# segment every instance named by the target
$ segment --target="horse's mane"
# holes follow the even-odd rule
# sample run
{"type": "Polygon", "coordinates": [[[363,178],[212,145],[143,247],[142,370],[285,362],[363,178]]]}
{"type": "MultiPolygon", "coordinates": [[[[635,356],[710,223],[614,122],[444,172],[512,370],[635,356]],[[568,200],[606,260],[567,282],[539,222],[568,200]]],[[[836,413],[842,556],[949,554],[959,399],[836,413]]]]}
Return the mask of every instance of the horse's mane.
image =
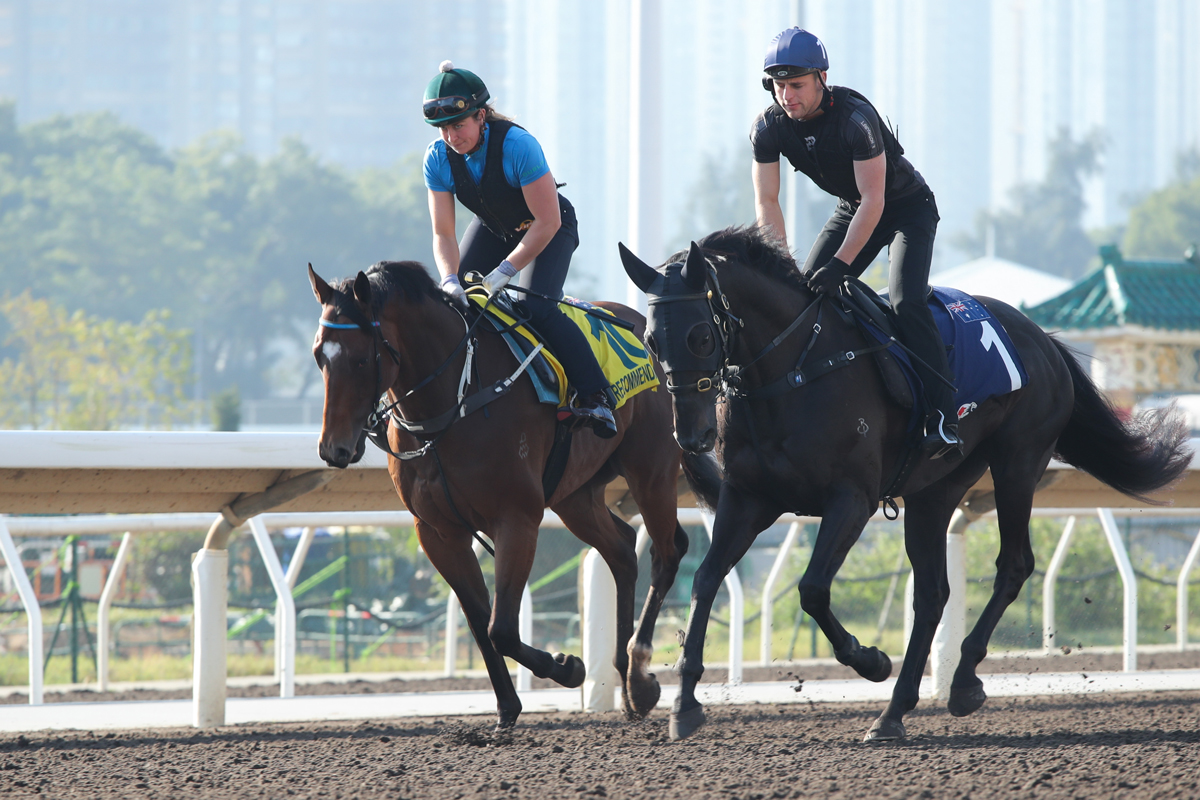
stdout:
{"type": "MultiPolygon", "coordinates": [[[[808,289],[801,278],[796,261],[773,233],[757,225],[729,227],[709,234],[696,243],[711,255],[723,256],[737,261],[754,271],[797,289],[808,289]]],[[[721,259],[717,258],[714,266],[720,271],[721,259]]],[[[686,250],[671,259],[686,257],[686,250]]]]}
{"type": "MultiPolygon", "coordinates": [[[[395,293],[400,292],[409,303],[421,303],[428,298],[442,298],[442,293],[424,265],[415,261],[381,261],[374,264],[365,271],[372,286],[372,307],[374,311],[379,311],[395,293]]],[[[334,283],[334,288],[353,296],[354,278],[344,278],[334,283]]]]}

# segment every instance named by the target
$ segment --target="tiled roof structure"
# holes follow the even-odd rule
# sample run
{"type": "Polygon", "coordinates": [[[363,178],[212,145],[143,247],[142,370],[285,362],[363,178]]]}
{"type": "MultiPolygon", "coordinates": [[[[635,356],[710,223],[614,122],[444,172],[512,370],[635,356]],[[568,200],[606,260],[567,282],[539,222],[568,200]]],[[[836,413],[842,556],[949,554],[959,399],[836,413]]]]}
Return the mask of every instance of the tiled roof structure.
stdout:
{"type": "Polygon", "coordinates": [[[1150,329],[1181,331],[1200,331],[1200,256],[1195,248],[1190,249],[1185,260],[1174,261],[1162,260],[1124,259],[1117,246],[1101,247],[1102,266],[1087,275],[1067,291],[1038,305],[1023,310],[1028,317],[1045,329],[1080,330],[1135,326],[1150,329]]]}

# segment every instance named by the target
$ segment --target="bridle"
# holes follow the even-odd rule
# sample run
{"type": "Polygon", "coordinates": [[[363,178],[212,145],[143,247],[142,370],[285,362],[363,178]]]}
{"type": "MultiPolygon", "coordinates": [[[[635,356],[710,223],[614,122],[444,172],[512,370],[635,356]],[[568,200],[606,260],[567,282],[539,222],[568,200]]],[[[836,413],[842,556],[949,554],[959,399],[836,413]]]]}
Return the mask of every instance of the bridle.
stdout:
{"type": "MultiPolygon", "coordinates": [[[[718,397],[738,396],[751,398],[755,393],[742,391],[742,376],[745,371],[771,352],[800,327],[811,312],[816,311],[816,320],[811,328],[813,333],[792,374],[804,375],[800,370],[809,353],[815,345],[822,328],[821,324],[825,296],[820,294],[778,335],[743,365],[732,364],[737,334],[745,325],[744,320],[733,313],[727,296],[722,290],[716,270],[706,260],[705,292],[653,296],[647,301],[650,306],[679,302],[703,300],[707,304],[708,314],[719,334],[720,346],[711,356],[699,356],[689,353],[690,360],[698,361],[694,369],[678,369],[666,370],[668,392],[673,395],[702,394],[716,389],[718,397]],[[701,371],[710,373],[689,384],[671,383],[671,375],[678,371],[701,371]]],[[[794,386],[803,385],[803,379],[794,386]]]]}
{"type": "Polygon", "coordinates": [[[462,312],[451,303],[446,303],[460,316],[465,330],[463,337],[443,363],[398,399],[390,403],[386,402],[387,387],[382,386],[382,350],[387,352],[395,365],[400,367],[401,359],[400,352],[384,337],[373,307],[369,319],[349,295],[334,288],[331,302],[338,315],[349,318],[352,323],[339,323],[320,318],[319,323],[322,327],[344,330],[360,329],[371,338],[374,366],[374,398],[378,398],[363,428],[367,436],[378,447],[399,460],[406,461],[424,456],[457,418],[463,404],[465,389],[469,383],[477,342],[473,333],[483,314],[469,324],[462,312]],[[399,412],[400,403],[435,380],[449,367],[465,347],[467,352],[459,382],[457,402],[451,409],[429,420],[414,422],[405,419],[399,412]],[[431,435],[420,448],[410,451],[393,452],[387,437],[388,420],[394,420],[398,426],[419,438],[431,435]]]}

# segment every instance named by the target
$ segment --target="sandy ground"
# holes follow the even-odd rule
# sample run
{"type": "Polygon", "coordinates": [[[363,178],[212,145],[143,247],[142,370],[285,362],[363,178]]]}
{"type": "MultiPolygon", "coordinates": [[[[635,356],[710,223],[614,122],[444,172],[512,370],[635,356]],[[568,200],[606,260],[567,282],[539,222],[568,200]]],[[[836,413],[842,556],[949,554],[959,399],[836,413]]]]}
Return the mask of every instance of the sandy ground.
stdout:
{"type": "Polygon", "coordinates": [[[513,731],[493,733],[490,722],[477,717],[346,723],[269,724],[198,731],[186,729],[108,733],[62,732],[0,736],[0,796],[7,798],[447,798],[660,798],[667,800],[794,798],[1200,798],[1200,692],[1079,697],[994,699],[968,719],[954,719],[942,708],[925,703],[908,717],[907,741],[870,746],[859,741],[880,709],[874,705],[810,704],[709,707],[709,724],[685,742],[668,742],[666,713],[657,710],[646,722],[627,723],[616,714],[525,714],[513,731]]]}

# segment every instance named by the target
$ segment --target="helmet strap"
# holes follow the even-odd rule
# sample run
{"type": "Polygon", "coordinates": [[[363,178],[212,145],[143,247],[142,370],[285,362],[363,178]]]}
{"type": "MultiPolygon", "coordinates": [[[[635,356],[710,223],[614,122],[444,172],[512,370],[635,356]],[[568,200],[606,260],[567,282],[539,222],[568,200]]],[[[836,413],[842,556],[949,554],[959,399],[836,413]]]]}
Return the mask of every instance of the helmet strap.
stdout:
{"type": "Polygon", "coordinates": [[[465,155],[472,155],[478,152],[483,147],[488,127],[486,122],[483,122],[480,129],[479,136],[476,146],[465,155]]]}

